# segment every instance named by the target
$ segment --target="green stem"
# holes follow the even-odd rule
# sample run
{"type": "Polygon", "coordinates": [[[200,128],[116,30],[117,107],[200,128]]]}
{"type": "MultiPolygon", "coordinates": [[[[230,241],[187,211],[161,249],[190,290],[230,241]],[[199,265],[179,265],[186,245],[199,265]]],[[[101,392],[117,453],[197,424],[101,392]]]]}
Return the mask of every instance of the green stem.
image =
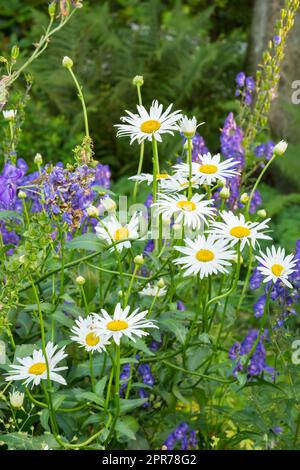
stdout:
{"type": "Polygon", "coordinates": [[[81,290],[81,293],[85,309],[85,314],[88,315],[89,313],[89,309],[86,297],[85,290],[84,291],[84,286],[80,286],[81,290]]]}
{"type": "Polygon", "coordinates": [[[92,391],[95,392],[95,384],[93,368],[92,354],[93,353],[89,352],[89,366],[90,370],[91,384],[92,391]]]}
{"type": "MultiPolygon", "coordinates": [[[[140,145],[140,152],[138,169],[137,173],[138,177],[141,173],[143,164],[144,154],[144,143],[143,141],[140,145]]],[[[133,200],[134,204],[136,202],[136,198],[138,183],[138,181],[136,180],[134,185],[133,196],[133,200]]]]}
{"type": "Polygon", "coordinates": [[[83,93],[82,92],[82,87],[80,86],[78,81],[71,67],[67,67],[67,68],[70,73],[72,77],[78,92],[78,96],[81,102],[82,106],[83,113],[84,119],[85,130],[85,134],[87,138],[90,138],[89,129],[88,118],[86,106],[83,93]]]}
{"type": "Polygon", "coordinates": [[[135,264],[133,274],[130,280],[130,282],[127,291],[124,301],[123,309],[124,308],[127,306],[131,291],[132,287],[137,271],[139,267],[139,265],[137,264],[135,264]]]}
{"type": "Polygon", "coordinates": [[[239,302],[237,307],[237,311],[238,313],[242,305],[248,286],[251,273],[252,269],[253,253],[253,248],[251,243],[250,245],[249,252],[249,256],[248,267],[246,277],[242,291],[239,302]]]}
{"type": "Polygon", "coordinates": [[[115,428],[120,412],[120,395],[119,391],[120,387],[120,345],[116,345],[116,349],[115,370],[115,414],[113,422],[106,442],[109,442],[112,435],[113,435],[115,428]]]}
{"type": "Polygon", "coordinates": [[[189,180],[188,195],[188,199],[190,200],[192,196],[192,139],[190,138],[188,138],[188,147],[187,151],[189,170],[189,180]]]}
{"type": "Polygon", "coordinates": [[[275,152],[272,157],[265,166],[256,180],[249,197],[248,203],[246,207],[246,212],[249,216],[250,205],[254,194],[262,178],[268,169],[275,159],[277,155],[275,152]]]}

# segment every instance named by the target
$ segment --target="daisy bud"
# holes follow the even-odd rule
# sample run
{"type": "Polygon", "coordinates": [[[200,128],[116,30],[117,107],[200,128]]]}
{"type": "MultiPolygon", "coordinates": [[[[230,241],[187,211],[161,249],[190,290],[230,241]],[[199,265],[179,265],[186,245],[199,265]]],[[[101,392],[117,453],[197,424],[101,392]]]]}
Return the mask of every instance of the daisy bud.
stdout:
{"type": "Polygon", "coordinates": [[[266,210],[265,209],[261,209],[257,211],[257,215],[261,218],[266,218],[267,214],[266,210]]]}
{"type": "Polygon", "coordinates": [[[86,210],[89,217],[97,217],[99,215],[99,211],[98,208],[92,205],[88,207],[87,208],[86,210]]]}
{"type": "Polygon", "coordinates": [[[55,14],[56,6],[56,2],[54,1],[52,2],[51,2],[48,8],[48,12],[50,17],[53,18],[54,18],[55,14]]]}
{"type": "Polygon", "coordinates": [[[82,276],[77,276],[75,281],[78,286],[82,286],[84,285],[86,281],[84,277],[82,276]]]}
{"type": "Polygon", "coordinates": [[[42,155],[39,153],[37,153],[34,158],[34,163],[37,165],[41,165],[43,162],[42,155]]]}
{"type": "Polygon", "coordinates": [[[144,263],[144,259],[142,255],[137,255],[136,257],[135,255],[134,262],[137,265],[143,265],[144,263]]]}
{"type": "Polygon", "coordinates": [[[11,110],[3,111],[3,115],[5,120],[12,121],[15,119],[17,111],[12,109],[11,110]]]}
{"type": "Polygon", "coordinates": [[[230,192],[229,187],[228,189],[225,185],[221,190],[219,194],[220,194],[221,199],[227,200],[230,196],[230,192]]]}
{"type": "Polygon", "coordinates": [[[114,200],[109,197],[107,198],[105,198],[102,202],[104,207],[107,212],[115,212],[117,206],[114,200]]]}
{"type": "Polygon", "coordinates": [[[221,179],[219,180],[217,180],[217,186],[220,187],[224,187],[226,184],[225,180],[221,179]]]}
{"type": "Polygon", "coordinates": [[[132,81],[132,84],[135,86],[141,87],[144,83],[144,79],[143,76],[139,75],[138,75],[134,77],[132,81]]]}
{"type": "Polygon", "coordinates": [[[118,292],[118,296],[120,299],[123,295],[123,294],[122,290],[119,290],[118,292]]]}
{"type": "Polygon", "coordinates": [[[73,67],[73,63],[72,59],[67,56],[65,56],[62,61],[62,63],[63,67],[67,68],[71,68],[73,67]]]}
{"type": "Polygon", "coordinates": [[[24,400],[24,393],[19,392],[14,390],[9,396],[11,406],[15,408],[22,408],[24,400]]]}
{"type": "Polygon", "coordinates": [[[240,198],[241,203],[245,204],[246,203],[249,201],[249,197],[247,193],[243,193],[240,198]]]}
{"type": "Polygon", "coordinates": [[[25,199],[27,196],[26,192],[25,192],[21,190],[18,192],[18,197],[21,199],[25,199]]]}
{"type": "Polygon", "coordinates": [[[158,288],[161,289],[164,287],[165,287],[165,283],[163,278],[161,278],[157,283],[158,288]]]}
{"type": "Polygon", "coordinates": [[[183,116],[181,120],[179,122],[179,129],[182,134],[187,138],[193,138],[196,132],[197,128],[197,121],[195,117],[195,116],[191,119],[190,120],[187,116],[183,116]]]}
{"type": "Polygon", "coordinates": [[[12,47],[11,54],[12,59],[16,60],[18,58],[19,54],[19,47],[15,45],[12,47]]]}
{"type": "Polygon", "coordinates": [[[283,140],[280,141],[280,142],[276,144],[273,150],[273,153],[279,155],[283,155],[285,153],[288,146],[287,142],[283,140]]]}

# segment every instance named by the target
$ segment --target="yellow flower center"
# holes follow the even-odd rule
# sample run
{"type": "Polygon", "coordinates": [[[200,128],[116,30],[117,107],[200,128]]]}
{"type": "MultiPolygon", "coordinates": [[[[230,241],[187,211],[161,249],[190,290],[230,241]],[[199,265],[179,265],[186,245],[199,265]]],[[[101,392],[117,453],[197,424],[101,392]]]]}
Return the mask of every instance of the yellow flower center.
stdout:
{"type": "Polygon", "coordinates": [[[196,259],[199,261],[203,262],[207,262],[212,261],[215,257],[214,253],[210,250],[204,249],[200,249],[196,254],[196,259]]]}
{"type": "Polygon", "coordinates": [[[41,375],[45,372],[47,368],[45,363],[40,362],[35,364],[34,364],[29,368],[28,372],[35,375],[41,375]]]}
{"type": "Polygon", "coordinates": [[[119,227],[115,232],[114,239],[117,241],[124,240],[122,239],[127,239],[129,236],[129,231],[127,227],[119,227]]]}
{"type": "Polygon", "coordinates": [[[177,207],[185,211],[190,212],[195,210],[196,208],[196,204],[194,202],[190,201],[189,201],[183,200],[185,201],[178,201],[177,203],[177,207]]]}
{"type": "Polygon", "coordinates": [[[110,321],[106,326],[110,331],[119,331],[124,330],[128,328],[128,324],[126,321],[122,320],[112,320],[114,321],[110,321]]]}
{"type": "Polygon", "coordinates": [[[249,228],[241,226],[235,226],[237,227],[233,227],[230,231],[230,235],[231,235],[237,238],[243,238],[249,236],[251,232],[249,228]]]}
{"type": "Polygon", "coordinates": [[[218,171],[218,167],[216,165],[208,164],[204,164],[200,166],[199,171],[200,172],[207,174],[213,174],[217,172],[218,171]]]}
{"type": "Polygon", "coordinates": [[[85,340],[88,346],[95,346],[99,343],[100,339],[94,332],[91,332],[87,334],[85,340]]]}
{"type": "Polygon", "coordinates": [[[150,134],[160,129],[161,125],[159,121],[155,120],[150,120],[143,122],[140,127],[140,129],[142,132],[150,134]]]}
{"type": "Polygon", "coordinates": [[[278,264],[274,264],[271,269],[273,274],[278,277],[283,273],[284,269],[284,267],[282,265],[278,264]]]}
{"type": "Polygon", "coordinates": [[[157,179],[165,179],[169,178],[169,175],[166,173],[157,173],[156,176],[157,179]]]}

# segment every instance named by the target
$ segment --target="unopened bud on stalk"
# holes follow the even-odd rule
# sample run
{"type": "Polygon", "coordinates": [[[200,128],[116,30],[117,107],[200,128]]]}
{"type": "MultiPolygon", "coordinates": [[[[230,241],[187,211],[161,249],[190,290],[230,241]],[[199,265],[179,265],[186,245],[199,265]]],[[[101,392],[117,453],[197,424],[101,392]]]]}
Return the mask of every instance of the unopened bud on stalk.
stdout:
{"type": "Polygon", "coordinates": [[[221,199],[227,200],[230,196],[230,192],[229,187],[228,189],[225,185],[221,190],[219,194],[220,194],[221,199]]]}
{"type": "Polygon", "coordinates": [[[22,408],[24,400],[24,393],[23,393],[13,390],[13,391],[9,396],[11,406],[15,408],[22,408]]]}
{"type": "Polygon", "coordinates": [[[137,265],[142,265],[144,264],[144,260],[143,255],[137,255],[136,257],[135,255],[134,262],[137,265]]]}
{"type": "Polygon", "coordinates": [[[115,212],[117,206],[114,200],[109,197],[104,199],[103,199],[102,203],[104,207],[104,209],[108,212],[115,212]]]}
{"type": "Polygon", "coordinates": [[[86,210],[89,217],[98,217],[99,213],[99,209],[96,207],[92,205],[88,207],[87,208],[86,210]]]}
{"type": "Polygon", "coordinates": [[[12,48],[11,52],[11,56],[13,60],[16,60],[18,58],[19,54],[19,47],[15,45],[12,48]]]}
{"type": "Polygon", "coordinates": [[[71,68],[73,67],[73,63],[72,59],[67,56],[65,56],[62,61],[62,63],[63,67],[67,68],[71,68]]]}
{"type": "Polygon", "coordinates": [[[157,283],[158,288],[161,289],[165,287],[165,283],[163,278],[161,278],[157,283]]]}
{"type": "Polygon", "coordinates": [[[12,109],[10,110],[4,110],[3,113],[4,119],[9,121],[13,121],[15,119],[17,112],[17,111],[12,109]]]}
{"type": "Polygon", "coordinates": [[[273,153],[281,156],[282,155],[286,152],[288,145],[288,143],[286,141],[282,140],[276,144],[273,150],[273,153]]]}
{"type": "Polygon", "coordinates": [[[132,84],[135,86],[141,87],[144,83],[144,79],[143,76],[139,75],[138,75],[134,77],[132,81],[132,84]]]}
{"type": "Polygon", "coordinates": [[[50,17],[53,18],[54,18],[55,14],[56,6],[56,2],[54,1],[50,3],[48,7],[48,12],[50,17]]]}
{"type": "Polygon", "coordinates": [[[77,276],[75,281],[78,286],[82,286],[84,285],[86,281],[84,277],[80,275],[81,276],[77,276]]]}
{"type": "Polygon", "coordinates": [[[266,218],[267,214],[266,210],[265,209],[261,209],[257,211],[257,215],[261,218],[266,218]]]}
{"type": "Polygon", "coordinates": [[[119,298],[123,297],[123,293],[122,290],[119,290],[118,292],[118,296],[119,298]]]}
{"type": "Polygon", "coordinates": [[[21,199],[25,199],[27,196],[26,192],[25,192],[21,190],[18,192],[18,197],[21,199]]]}
{"type": "Polygon", "coordinates": [[[34,163],[39,166],[40,165],[43,163],[42,155],[39,153],[37,153],[34,158],[34,163]]]}
{"type": "Polygon", "coordinates": [[[246,203],[249,201],[249,197],[247,193],[243,193],[240,198],[241,203],[245,204],[246,203]]]}
{"type": "Polygon", "coordinates": [[[220,187],[224,187],[226,184],[225,180],[221,179],[219,180],[217,180],[217,186],[220,187]]]}

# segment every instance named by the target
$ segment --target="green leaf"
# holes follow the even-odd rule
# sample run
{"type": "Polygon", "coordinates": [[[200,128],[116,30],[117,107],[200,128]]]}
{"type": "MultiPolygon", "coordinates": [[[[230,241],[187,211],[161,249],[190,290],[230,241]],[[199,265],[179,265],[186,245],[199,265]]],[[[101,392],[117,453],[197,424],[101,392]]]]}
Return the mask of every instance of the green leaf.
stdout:
{"type": "Polygon", "coordinates": [[[76,237],[70,241],[66,243],[65,248],[68,249],[80,249],[98,252],[99,251],[103,248],[104,244],[103,243],[95,234],[91,233],[87,233],[76,237]]]}
{"type": "Polygon", "coordinates": [[[59,448],[59,446],[54,438],[51,434],[46,433],[40,436],[36,436],[32,437],[26,433],[20,432],[12,433],[0,436],[0,444],[6,444],[10,450],[18,449],[19,450],[44,450],[46,445],[49,449],[55,449],[59,448]]]}
{"type": "Polygon", "coordinates": [[[96,383],[95,388],[95,392],[97,396],[102,397],[104,395],[104,391],[107,380],[107,376],[103,377],[96,383]]]}
{"type": "Polygon", "coordinates": [[[32,355],[32,354],[35,348],[36,350],[36,345],[32,344],[25,344],[21,345],[17,345],[15,351],[14,357],[14,361],[15,361],[17,357],[21,358],[32,355]]]}
{"type": "Polygon", "coordinates": [[[175,321],[170,318],[171,319],[163,319],[163,318],[159,320],[159,324],[162,329],[165,330],[170,331],[175,334],[175,335],[179,341],[183,344],[185,340],[187,333],[187,328],[182,325],[182,323],[178,322],[175,321]]]}
{"type": "Polygon", "coordinates": [[[77,399],[80,401],[89,401],[95,403],[99,405],[103,405],[104,404],[104,400],[97,395],[96,393],[90,392],[84,392],[79,395],[78,394],[77,399]]]}
{"type": "Polygon", "coordinates": [[[24,221],[22,216],[18,213],[14,211],[6,210],[2,210],[4,211],[0,211],[0,220],[3,220],[14,219],[18,220],[24,224],[24,221]]]}
{"type": "Polygon", "coordinates": [[[45,431],[46,431],[50,432],[50,428],[48,423],[49,419],[49,410],[47,409],[43,409],[40,414],[40,422],[45,431]]]}
{"type": "Polygon", "coordinates": [[[147,355],[150,356],[154,356],[154,354],[148,347],[144,341],[139,338],[136,338],[135,345],[135,347],[139,350],[143,352],[147,355]]]}
{"type": "Polygon", "coordinates": [[[120,418],[117,423],[116,425],[116,429],[119,434],[118,438],[121,440],[136,440],[136,436],[135,435],[139,427],[139,425],[135,418],[134,418],[130,416],[125,416],[121,418],[120,418]]]}
{"type": "Polygon", "coordinates": [[[124,414],[141,406],[147,401],[147,398],[142,398],[144,399],[131,399],[133,400],[121,399],[120,402],[120,412],[124,414]]]}

